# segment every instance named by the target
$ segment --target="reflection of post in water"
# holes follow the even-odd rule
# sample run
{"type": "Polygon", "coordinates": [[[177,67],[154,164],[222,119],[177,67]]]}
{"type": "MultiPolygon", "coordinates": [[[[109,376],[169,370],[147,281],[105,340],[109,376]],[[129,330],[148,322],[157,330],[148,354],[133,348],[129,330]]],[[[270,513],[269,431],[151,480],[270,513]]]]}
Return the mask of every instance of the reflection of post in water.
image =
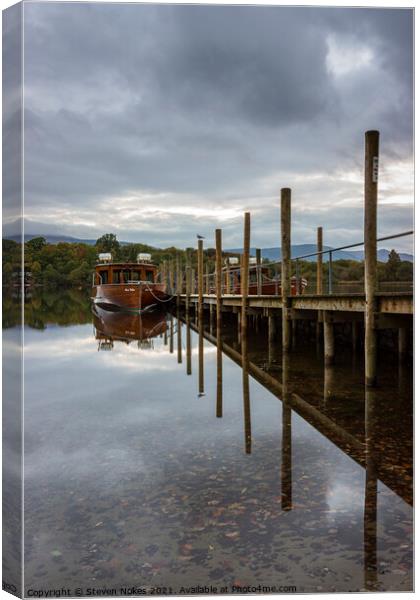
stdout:
{"type": "Polygon", "coordinates": [[[252,442],[251,429],[250,399],[249,384],[249,359],[248,354],[247,331],[247,327],[243,326],[241,331],[242,337],[241,345],[242,353],[242,370],[243,392],[244,418],[245,440],[245,450],[247,454],[251,453],[252,442]]]}
{"type": "Polygon", "coordinates": [[[182,323],[180,319],[180,315],[179,306],[178,304],[177,315],[177,361],[180,365],[182,362],[182,323]]]}
{"type": "Polygon", "coordinates": [[[247,317],[248,295],[249,267],[250,237],[250,213],[245,213],[244,228],[244,245],[242,259],[242,271],[241,275],[242,289],[241,335],[242,367],[243,393],[244,413],[245,439],[245,449],[247,454],[251,454],[251,424],[250,407],[249,384],[249,363],[247,339],[247,317]]]}
{"type": "Polygon", "coordinates": [[[365,579],[365,587],[367,590],[376,588],[377,580],[377,471],[374,456],[374,444],[376,424],[375,419],[376,408],[375,405],[376,396],[375,392],[368,388],[365,388],[365,496],[364,519],[364,557],[365,579]]]}
{"type": "Polygon", "coordinates": [[[330,365],[324,364],[324,408],[328,407],[328,402],[332,400],[334,396],[333,394],[334,378],[334,367],[330,365]]]}
{"type": "Polygon", "coordinates": [[[186,371],[187,375],[191,375],[192,373],[191,349],[191,337],[190,316],[189,311],[187,311],[186,314],[186,371]]]}
{"type": "Polygon", "coordinates": [[[222,337],[221,333],[222,327],[222,308],[221,304],[222,296],[222,234],[221,229],[216,229],[215,233],[216,249],[216,318],[217,352],[217,389],[216,412],[216,416],[220,418],[223,416],[223,397],[222,374],[222,337]]]}
{"type": "Polygon", "coordinates": [[[198,391],[199,395],[204,395],[204,349],[203,320],[202,315],[199,319],[199,325],[198,348],[198,391]]]}
{"type": "Polygon", "coordinates": [[[174,351],[174,321],[173,316],[171,313],[170,320],[170,338],[169,349],[170,353],[173,353],[174,351]]]}
{"type": "Polygon", "coordinates": [[[281,475],[282,497],[282,509],[288,511],[292,509],[292,434],[291,425],[292,411],[289,403],[290,397],[289,381],[290,359],[289,354],[284,352],[282,362],[282,387],[283,391],[282,398],[282,454],[281,475]]]}
{"type": "Polygon", "coordinates": [[[268,321],[268,363],[270,367],[274,361],[275,347],[275,337],[276,333],[275,324],[275,318],[273,314],[269,312],[268,321]]]}
{"type": "Polygon", "coordinates": [[[198,391],[199,395],[204,394],[204,347],[203,324],[203,240],[199,238],[198,243],[197,261],[198,259],[198,326],[199,330],[198,349],[198,358],[199,362],[198,369],[198,391]]]}

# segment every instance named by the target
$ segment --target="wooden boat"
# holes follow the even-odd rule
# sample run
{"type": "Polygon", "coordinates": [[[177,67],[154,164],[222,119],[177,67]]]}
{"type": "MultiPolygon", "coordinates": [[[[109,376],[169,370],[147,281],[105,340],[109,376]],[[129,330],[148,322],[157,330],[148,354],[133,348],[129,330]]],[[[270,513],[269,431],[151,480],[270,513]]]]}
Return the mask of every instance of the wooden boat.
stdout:
{"type": "Polygon", "coordinates": [[[144,311],[168,302],[170,298],[166,292],[166,284],[158,282],[158,274],[157,267],[151,261],[150,254],[139,254],[137,262],[113,262],[110,254],[105,253],[99,255],[100,262],[96,265],[92,283],[92,300],[94,304],[113,310],[144,311]]]}
{"type": "MultiPolygon", "coordinates": [[[[241,273],[239,268],[224,267],[222,270],[222,281],[225,294],[241,294],[241,273]]],[[[268,267],[261,266],[261,295],[272,295],[277,296],[281,295],[281,277],[270,278],[268,267]]],[[[291,295],[303,294],[307,285],[307,280],[304,278],[297,279],[294,275],[291,278],[291,295]]],[[[248,295],[258,295],[258,277],[256,268],[251,267],[249,273],[248,295]]],[[[215,293],[215,288],[211,288],[209,293],[215,293]]]]}
{"type": "Polygon", "coordinates": [[[150,347],[152,339],[164,333],[167,329],[166,316],[161,311],[149,312],[142,314],[132,312],[130,313],[123,313],[109,310],[98,305],[94,305],[92,310],[93,314],[93,322],[95,329],[95,337],[98,342],[98,350],[111,350],[114,345],[114,341],[129,343],[137,341],[139,347],[146,348],[150,347]]]}

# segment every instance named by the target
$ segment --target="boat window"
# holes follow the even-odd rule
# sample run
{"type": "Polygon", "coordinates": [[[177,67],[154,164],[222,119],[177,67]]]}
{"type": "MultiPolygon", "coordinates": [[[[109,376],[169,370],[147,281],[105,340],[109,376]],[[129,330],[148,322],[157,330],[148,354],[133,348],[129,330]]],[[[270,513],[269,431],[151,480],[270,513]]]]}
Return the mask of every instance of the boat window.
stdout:
{"type": "Polygon", "coordinates": [[[107,284],[108,282],[108,270],[101,270],[100,272],[99,270],[100,280],[102,284],[107,284]]]}
{"type": "Polygon", "coordinates": [[[124,282],[127,283],[130,279],[130,270],[124,270],[123,272],[124,282]]]}
{"type": "Polygon", "coordinates": [[[113,270],[113,278],[112,280],[114,284],[120,283],[120,270],[113,270]]]}
{"type": "Polygon", "coordinates": [[[130,276],[131,281],[140,281],[141,279],[140,275],[140,271],[132,271],[131,274],[131,278],[130,276]]]}
{"type": "Polygon", "coordinates": [[[154,283],[154,272],[151,270],[146,270],[146,281],[154,283]]]}

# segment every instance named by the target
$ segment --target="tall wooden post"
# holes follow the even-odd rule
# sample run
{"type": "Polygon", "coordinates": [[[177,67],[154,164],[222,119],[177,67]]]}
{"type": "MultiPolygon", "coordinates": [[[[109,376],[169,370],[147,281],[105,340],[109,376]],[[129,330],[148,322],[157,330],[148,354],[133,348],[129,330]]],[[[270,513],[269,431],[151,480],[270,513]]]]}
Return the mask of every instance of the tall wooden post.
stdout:
{"type": "Polygon", "coordinates": [[[191,284],[191,273],[190,275],[191,268],[189,263],[187,263],[186,266],[185,275],[186,295],[186,309],[187,315],[189,312],[190,304],[191,284]]]}
{"type": "Polygon", "coordinates": [[[406,359],[408,346],[408,331],[410,331],[406,328],[399,328],[398,331],[398,351],[399,361],[402,362],[406,359]]]}
{"type": "Polygon", "coordinates": [[[241,289],[242,297],[242,304],[241,327],[246,329],[249,283],[249,266],[250,244],[250,213],[246,212],[244,216],[244,243],[242,259],[241,289]]]}
{"type": "Polygon", "coordinates": [[[334,364],[335,349],[334,338],[334,327],[332,319],[332,314],[328,311],[324,311],[324,357],[325,365],[329,366],[334,364]]]}
{"type": "Polygon", "coordinates": [[[167,285],[167,263],[165,259],[162,264],[161,272],[162,274],[162,283],[166,285],[167,285]]]}
{"type": "Polygon", "coordinates": [[[257,284],[257,294],[259,297],[262,293],[262,281],[261,260],[261,249],[257,247],[256,252],[256,262],[257,268],[256,266],[257,284]]]}
{"type": "Polygon", "coordinates": [[[217,391],[216,414],[217,417],[222,417],[223,413],[223,398],[222,375],[222,233],[221,229],[216,229],[215,233],[216,253],[216,324],[217,346],[217,357],[216,361],[217,367],[217,391]]]}
{"type": "Polygon", "coordinates": [[[198,296],[199,314],[202,314],[203,306],[203,240],[199,238],[198,242],[197,263],[198,283],[198,296]]]}
{"type": "MultiPolygon", "coordinates": [[[[317,294],[323,294],[323,255],[318,253],[317,258],[317,294]]],[[[317,231],[317,252],[322,252],[323,248],[323,228],[318,226],[317,231]]]]}
{"type": "Polygon", "coordinates": [[[196,272],[194,268],[191,268],[191,292],[194,296],[196,292],[196,272]]]}
{"type": "Polygon", "coordinates": [[[209,271],[208,262],[206,262],[205,267],[205,284],[204,288],[205,290],[205,294],[208,295],[209,293],[209,271]]]}
{"type": "Polygon", "coordinates": [[[230,267],[229,258],[227,259],[226,268],[226,276],[225,274],[226,282],[226,288],[225,293],[228,295],[232,294],[231,293],[231,282],[230,278],[231,276],[230,271],[230,267]]]}
{"type": "Polygon", "coordinates": [[[197,259],[198,287],[198,326],[199,330],[198,347],[198,361],[199,365],[198,374],[198,391],[199,395],[204,394],[204,348],[203,325],[203,240],[199,238],[198,243],[197,259]]]}
{"type": "Polygon", "coordinates": [[[170,294],[174,294],[174,263],[172,259],[169,263],[169,288],[170,294]]]}
{"type": "MultiPolygon", "coordinates": [[[[318,253],[317,260],[317,278],[316,293],[320,295],[323,293],[323,255],[318,253]]],[[[322,253],[323,247],[323,228],[318,226],[317,231],[317,251],[322,253]]],[[[318,319],[316,325],[316,337],[318,341],[321,335],[322,327],[322,311],[318,311],[318,319]]]]}
{"type": "Polygon", "coordinates": [[[281,188],[281,236],[282,258],[282,271],[281,275],[282,295],[282,343],[284,351],[289,351],[291,342],[291,325],[288,316],[290,288],[290,268],[291,246],[291,192],[290,188],[281,188]]]}
{"type": "Polygon", "coordinates": [[[180,263],[180,259],[179,255],[177,255],[176,260],[176,286],[177,304],[178,308],[180,304],[180,296],[182,292],[181,270],[180,263]]]}
{"type": "Polygon", "coordinates": [[[379,145],[379,131],[368,131],[365,135],[365,206],[364,229],[365,267],[365,293],[366,297],[365,320],[365,380],[367,386],[376,386],[376,368],[377,338],[375,326],[377,279],[377,199],[378,177],[379,145]]]}

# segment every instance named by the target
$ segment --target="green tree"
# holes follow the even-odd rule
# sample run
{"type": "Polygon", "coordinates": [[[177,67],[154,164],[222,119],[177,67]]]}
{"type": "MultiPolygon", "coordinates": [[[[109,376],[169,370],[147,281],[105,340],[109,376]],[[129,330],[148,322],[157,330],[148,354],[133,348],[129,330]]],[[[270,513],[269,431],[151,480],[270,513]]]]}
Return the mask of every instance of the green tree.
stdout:
{"type": "Polygon", "coordinates": [[[32,251],[37,252],[41,250],[47,243],[45,238],[40,236],[32,239],[27,242],[26,241],[26,246],[32,251]]]}
{"type": "Polygon", "coordinates": [[[58,271],[54,268],[52,264],[48,264],[43,274],[43,278],[46,285],[56,285],[62,282],[62,277],[58,271]]]}
{"type": "Polygon", "coordinates": [[[37,282],[41,279],[42,268],[40,263],[37,261],[35,261],[31,263],[30,268],[34,281],[37,282]]]}
{"type": "Polygon", "coordinates": [[[385,267],[385,276],[388,281],[395,281],[397,278],[397,273],[401,263],[400,255],[393,249],[392,249],[389,254],[388,260],[385,267]]]}
{"type": "Polygon", "coordinates": [[[95,244],[98,253],[109,252],[117,256],[119,255],[120,251],[120,245],[115,234],[108,233],[98,238],[95,244]]]}

